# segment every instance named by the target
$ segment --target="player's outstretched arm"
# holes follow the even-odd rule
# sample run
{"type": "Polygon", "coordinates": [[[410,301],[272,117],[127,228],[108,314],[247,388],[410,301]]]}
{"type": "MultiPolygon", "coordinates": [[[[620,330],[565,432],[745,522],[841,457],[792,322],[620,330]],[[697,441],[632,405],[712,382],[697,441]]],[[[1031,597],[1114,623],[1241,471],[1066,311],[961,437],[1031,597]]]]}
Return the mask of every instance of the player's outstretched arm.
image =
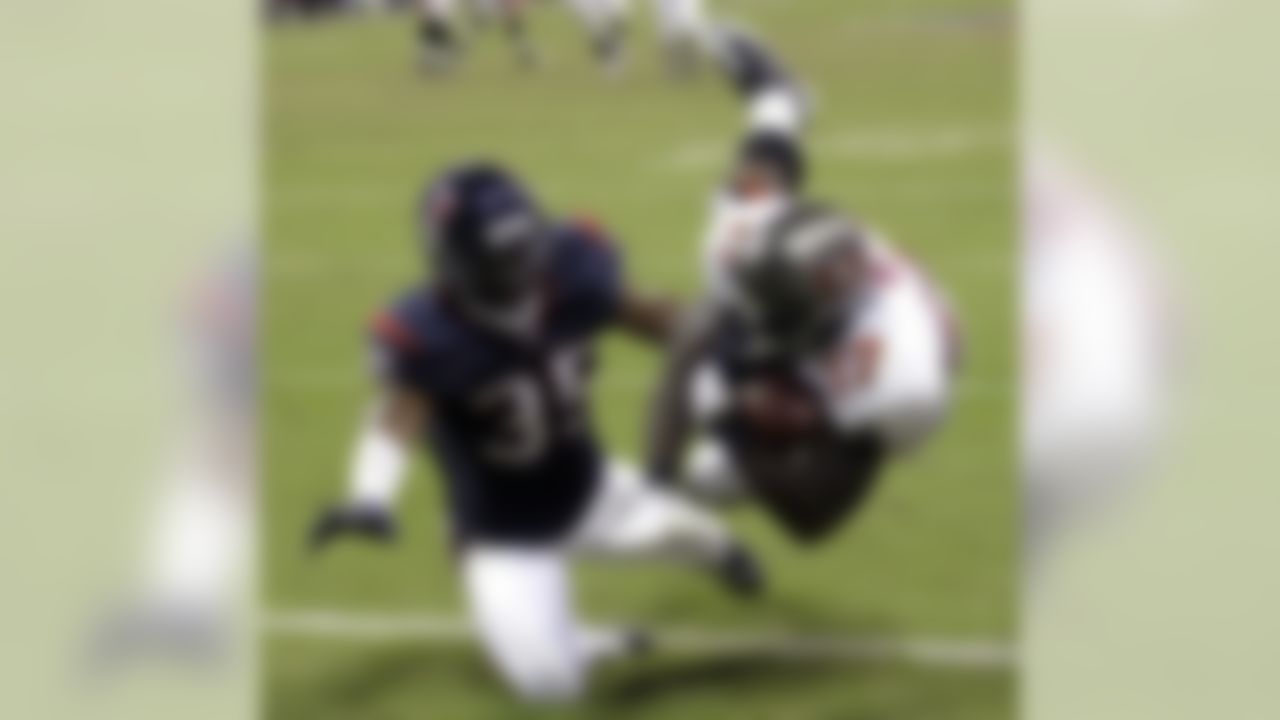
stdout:
{"type": "Polygon", "coordinates": [[[716,313],[713,305],[707,300],[690,310],[683,318],[673,335],[665,369],[654,397],[645,440],[646,454],[646,469],[650,476],[664,482],[674,482],[680,474],[680,467],[694,423],[690,401],[693,377],[696,369],[709,350],[716,313]]]}
{"type": "Polygon", "coordinates": [[[681,308],[678,302],[670,298],[639,294],[628,290],[621,298],[616,319],[616,324],[631,335],[654,344],[665,346],[671,343],[677,333],[681,319],[681,308]]]}
{"type": "Polygon", "coordinates": [[[424,431],[428,413],[426,403],[418,394],[396,387],[388,387],[372,405],[361,426],[352,455],[349,473],[349,495],[346,501],[327,508],[318,516],[311,529],[310,544],[313,550],[321,550],[334,540],[344,536],[361,537],[383,542],[394,541],[397,532],[392,509],[406,474],[411,447],[424,431]]]}

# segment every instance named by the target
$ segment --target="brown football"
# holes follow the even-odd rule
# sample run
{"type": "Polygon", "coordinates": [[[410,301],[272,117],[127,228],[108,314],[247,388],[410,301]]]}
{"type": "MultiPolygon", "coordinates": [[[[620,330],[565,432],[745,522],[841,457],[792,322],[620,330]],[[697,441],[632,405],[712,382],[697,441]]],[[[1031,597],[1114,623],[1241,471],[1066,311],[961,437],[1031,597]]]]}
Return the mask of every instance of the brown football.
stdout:
{"type": "Polygon", "coordinates": [[[739,415],[753,431],[772,438],[785,439],[813,435],[822,425],[822,409],[816,400],[807,394],[783,382],[771,380],[753,380],[740,387],[736,395],[735,406],[739,415]]]}

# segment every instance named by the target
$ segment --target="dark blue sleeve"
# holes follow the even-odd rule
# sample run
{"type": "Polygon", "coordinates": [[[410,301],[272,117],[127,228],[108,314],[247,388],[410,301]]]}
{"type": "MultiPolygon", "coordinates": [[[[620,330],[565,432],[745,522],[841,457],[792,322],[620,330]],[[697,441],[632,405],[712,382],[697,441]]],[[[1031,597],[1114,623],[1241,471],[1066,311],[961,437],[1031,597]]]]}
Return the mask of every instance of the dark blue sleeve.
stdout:
{"type": "Polygon", "coordinates": [[[585,334],[596,332],[615,320],[625,294],[625,276],[623,259],[615,243],[594,222],[580,220],[569,225],[557,254],[557,288],[562,300],[558,304],[562,322],[575,332],[585,334]]]}
{"type": "Polygon", "coordinates": [[[431,394],[434,374],[431,367],[432,352],[420,322],[412,299],[404,299],[375,314],[370,323],[369,338],[373,373],[381,382],[431,394]]]}

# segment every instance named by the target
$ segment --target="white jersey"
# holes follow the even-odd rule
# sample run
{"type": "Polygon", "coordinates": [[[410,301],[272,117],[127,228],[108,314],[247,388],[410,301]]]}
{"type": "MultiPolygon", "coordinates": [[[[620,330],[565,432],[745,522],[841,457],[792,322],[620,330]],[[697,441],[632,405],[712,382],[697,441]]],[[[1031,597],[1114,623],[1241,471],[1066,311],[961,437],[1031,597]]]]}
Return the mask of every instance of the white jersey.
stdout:
{"type": "MultiPolygon", "coordinates": [[[[869,294],[859,298],[840,341],[829,351],[808,359],[803,370],[827,401],[826,413],[837,426],[850,432],[866,429],[878,430],[896,451],[906,451],[922,442],[943,417],[947,408],[959,342],[948,306],[924,273],[881,237],[871,237],[869,249],[873,281],[869,294]]],[[[723,194],[715,200],[709,232],[704,239],[703,258],[708,288],[714,298],[732,292],[727,276],[728,261],[740,247],[758,240],[769,223],[782,212],[787,201],[777,196],[743,202],[723,194]]],[[[704,372],[695,380],[693,401],[699,415],[715,413],[729,394],[704,372]]]]}
{"type": "Polygon", "coordinates": [[[897,453],[910,450],[925,440],[942,420],[949,404],[952,381],[959,354],[958,334],[948,306],[923,272],[881,238],[871,239],[872,290],[850,314],[843,336],[832,349],[807,360],[803,371],[822,392],[828,415],[836,426],[848,432],[876,429],[897,453]]]}

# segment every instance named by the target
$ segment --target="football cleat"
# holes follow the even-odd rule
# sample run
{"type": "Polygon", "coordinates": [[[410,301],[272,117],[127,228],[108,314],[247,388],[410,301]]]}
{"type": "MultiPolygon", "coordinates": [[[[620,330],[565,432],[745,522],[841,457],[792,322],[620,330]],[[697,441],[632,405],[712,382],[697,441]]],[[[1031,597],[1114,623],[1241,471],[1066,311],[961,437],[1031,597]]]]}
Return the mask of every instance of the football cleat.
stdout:
{"type": "Polygon", "coordinates": [[[789,71],[777,55],[757,37],[742,28],[724,24],[717,30],[717,44],[720,57],[727,73],[741,94],[750,97],[772,87],[791,86],[795,84],[789,71]]]}
{"type": "Polygon", "coordinates": [[[813,93],[762,40],[742,28],[726,24],[717,28],[713,36],[713,54],[737,92],[744,98],[760,105],[759,113],[772,118],[772,124],[778,124],[780,114],[785,118],[786,124],[802,128],[810,122],[815,112],[815,98],[813,93]]]}

